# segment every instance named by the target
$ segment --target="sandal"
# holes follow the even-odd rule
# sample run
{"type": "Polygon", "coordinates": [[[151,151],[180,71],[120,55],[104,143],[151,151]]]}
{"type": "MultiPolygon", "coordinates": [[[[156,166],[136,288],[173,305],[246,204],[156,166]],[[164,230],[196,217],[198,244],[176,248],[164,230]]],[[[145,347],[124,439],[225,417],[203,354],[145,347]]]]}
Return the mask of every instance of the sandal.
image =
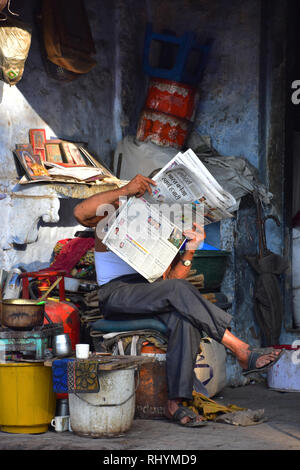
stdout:
{"type": "Polygon", "coordinates": [[[178,408],[175,412],[171,417],[171,420],[185,427],[198,427],[207,425],[207,422],[203,421],[196,421],[198,415],[188,408],[179,403],[178,408]],[[185,417],[191,418],[189,422],[183,423],[180,421],[185,417]]]}
{"type": "Polygon", "coordinates": [[[256,367],[256,363],[258,359],[259,358],[265,355],[270,354],[270,352],[277,351],[277,350],[271,348],[264,348],[266,349],[261,349],[258,351],[251,351],[249,358],[248,364],[248,368],[243,371],[243,375],[246,375],[255,372],[262,372],[273,366],[280,358],[284,352],[284,350],[280,350],[282,351],[276,356],[276,358],[264,366],[260,367],[256,367]]]}

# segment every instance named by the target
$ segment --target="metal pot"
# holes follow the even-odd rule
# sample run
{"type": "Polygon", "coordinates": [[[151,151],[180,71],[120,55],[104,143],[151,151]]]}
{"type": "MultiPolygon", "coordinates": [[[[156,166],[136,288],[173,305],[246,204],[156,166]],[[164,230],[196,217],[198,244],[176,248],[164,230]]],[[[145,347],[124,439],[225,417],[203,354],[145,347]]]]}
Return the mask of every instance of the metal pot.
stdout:
{"type": "Polygon", "coordinates": [[[59,399],[57,400],[56,401],[56,407],[55,416],[70,416],[69,407],[68,399],[59,399]]]}
{"type": "Polygon", "coordinates": [[[63,334],[57,335],[52,338],[52,342],[53,354],[56,357],[63,357],[72,354],[72,350],[71,341],[69,335],[67,333],[63,334]]]}
{"type": "Polygon", "coordinates": [[[44,304],[38,305],[36,300],[18,299],[9,299],[0,301],[2,305],[1,322],[2,326],[18,330],[26,330],[31,329],[35,327],[42,326],[44,321],[44,304]]]}

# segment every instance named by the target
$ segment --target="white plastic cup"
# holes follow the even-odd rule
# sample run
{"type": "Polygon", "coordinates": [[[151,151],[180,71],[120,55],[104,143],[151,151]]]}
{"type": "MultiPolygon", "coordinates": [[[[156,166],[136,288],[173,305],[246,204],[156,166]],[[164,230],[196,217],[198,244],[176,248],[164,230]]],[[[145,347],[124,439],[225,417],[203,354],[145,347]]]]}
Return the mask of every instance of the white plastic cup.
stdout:
{"type": "Polygon", "coordinates": [[[86,359],[89,357],[89,353],[90,345],[88,344],[76,344],[76,358],[81,359],[86,359]]]}

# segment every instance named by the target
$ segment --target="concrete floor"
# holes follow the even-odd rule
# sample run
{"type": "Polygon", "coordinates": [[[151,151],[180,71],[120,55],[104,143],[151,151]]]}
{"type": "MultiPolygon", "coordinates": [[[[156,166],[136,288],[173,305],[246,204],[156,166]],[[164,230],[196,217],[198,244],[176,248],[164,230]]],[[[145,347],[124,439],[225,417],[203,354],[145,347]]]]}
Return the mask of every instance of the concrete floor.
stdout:
{"type": "Polygon", "coordinates": [[[284,393],[270,390],[263,384],[258,383],[236,388],[226,388],[222,393],[222,397],[214,397],[215,401],[225,405],[233,404],[250,409],[257,409],[264,408],[267,422],[257,425],[244,427],[212,422],[202,428],[185,428],[165,420],[135,420],[129,432],[121,437],[96,439],[77,436],[72,432],[57,433],[51,429],[47,433],[36,435],[14,434],[0,432],[0,450],[91,450],[104,451],[153,450],[182,450],[186,451],[207,450],[300,450],[300,393],[284,393]]]}

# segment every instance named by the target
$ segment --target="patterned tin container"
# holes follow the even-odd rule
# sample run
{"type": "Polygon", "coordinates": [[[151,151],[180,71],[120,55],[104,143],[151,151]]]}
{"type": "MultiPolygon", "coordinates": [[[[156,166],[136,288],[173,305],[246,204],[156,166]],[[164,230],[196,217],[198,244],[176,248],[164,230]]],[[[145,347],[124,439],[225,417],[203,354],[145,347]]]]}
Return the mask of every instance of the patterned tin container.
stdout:
{"type": "Polygon", "coordinates": [[[177,117],[193,121],[195,115],[195,111],[198,101],[198,97],[197,88],[189,85],[165,79],[152,78],[149,85],[147,98],[146,99],[145,108],[164,113],[177,117]]]}
{"type": "Polygon", "coordinates": [[[162,146],[167,146],[181,149],[183,146],[187,137],[190,127],[190,122],[186,120],[178,118],[160,112],[145,110],[141,112],[136,138],[141,141],[151,141],[156,144],[162,146]]]}

